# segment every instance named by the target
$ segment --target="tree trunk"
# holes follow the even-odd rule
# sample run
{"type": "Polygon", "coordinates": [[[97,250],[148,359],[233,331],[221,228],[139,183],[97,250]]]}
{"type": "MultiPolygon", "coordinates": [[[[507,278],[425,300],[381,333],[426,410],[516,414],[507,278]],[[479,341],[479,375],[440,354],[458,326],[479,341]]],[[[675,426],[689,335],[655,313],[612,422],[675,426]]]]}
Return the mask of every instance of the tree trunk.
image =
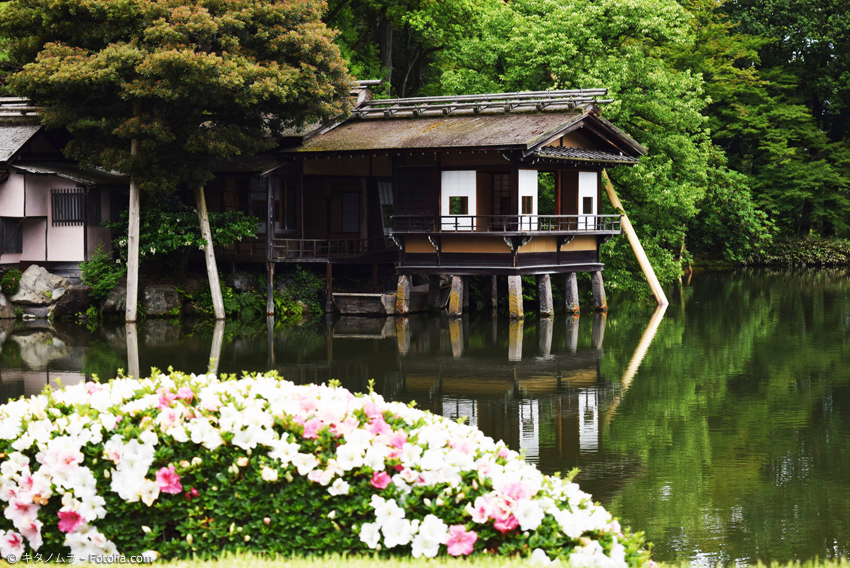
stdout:
{"type": "MultiPolygon", "coordinates": [[[[135,323],[137,318],[139,260],[140,216],[140,194],[138,185],[135,179],[131,177],[130,189],[129,210],[127,273],[127,288],[125,314],[125,322],[130,323],[135,323]]],[[[139,142],[136,138],[131,143],[131,156],[135,159],[139,149],[139,142]]]]}
{"type": "Polygon", "coordinates": [[[225,320],[225,315],[222,293],[220,287],[219,276],[216,264],[210,227],[204,192],[203,187],[196,187],[194,190],[196,205],[202,236],[206,243],[204,250],[209,283],[214,312],[216,320],[225,320]]]}

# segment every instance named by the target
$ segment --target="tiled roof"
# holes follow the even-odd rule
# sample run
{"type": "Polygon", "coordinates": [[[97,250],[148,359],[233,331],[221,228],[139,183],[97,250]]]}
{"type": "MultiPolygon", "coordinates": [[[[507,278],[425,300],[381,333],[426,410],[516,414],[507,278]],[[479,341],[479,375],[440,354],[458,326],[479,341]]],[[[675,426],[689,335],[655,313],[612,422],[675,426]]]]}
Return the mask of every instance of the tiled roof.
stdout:
{"type": "Polygon", "coordinates": [[[129,178],[121,174],[92,169],[85,169],[74,164],[66,163],[47,163],[29,164],[15,163],[13,166],[15,169],[38,175],[54,175],[80,184],[105,186],[116,185],[122,185],[129,182],[129,178]]]}
{"type": "Polygon", "coordinates": [[[609,163],[634,164],[639,162],[639,158],[628,156],[619,153],[608,152],[597,150],[567,147],[543,146],[535,151],[532,155],[540,158],[572,161],[609,163]]]}

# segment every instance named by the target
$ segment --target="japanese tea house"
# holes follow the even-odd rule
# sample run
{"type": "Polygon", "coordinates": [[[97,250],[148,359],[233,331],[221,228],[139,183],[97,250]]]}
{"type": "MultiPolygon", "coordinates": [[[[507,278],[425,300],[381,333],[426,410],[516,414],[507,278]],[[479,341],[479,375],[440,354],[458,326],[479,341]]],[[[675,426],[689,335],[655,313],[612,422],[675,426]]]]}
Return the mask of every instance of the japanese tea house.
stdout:
{"type": "Polygon", "coordinates": [[[112,194],[119,190],[126,192],[127,177],[102,171],[82,168],[62,155],[62,149],[70,138],[66,132],[46,131],[38,124],[37,108],[24,99],[0,97],[0,265],[27,265],[35,263],[49,267],[52,271],[71,276],[79,275],[79,262],[91,259],[98,245],[103,244],[106,251],[111,250],[111,231],[101,226],[101,222],[117,212],[121,199],[112,194]]]}
{"type": "MultiPolygon", "coordinates": [[[[398,276],[397,313],[406,313],[411,275],[450,275],[460,291],[466,275],[508,276],[512,316],[522,317],[520,275],[538,275],[542,291],[549,286],[549,274],[566,274],[574,292],[576,272],[593,272],[597,309],[606,308],[601,277],[600,244],[621,232],[620,215],[600,215],[603,168],[635,164],[648,150],[601,116],[599,104],[607,103],[605,89],[533,92],[373,100],[361,83],[357,105],[348,119],[336,125],[285,139],[278,153],[284,164],[265,172],[268,191],[258,179],[250,193],[259,212],[266,206],[266,256],[271,273],[277,262],[326,262],[330,293],[331,267],[339,263],[395,263],[398,276]],[[539,214],[539,173],[552,171],[554,180],[554,210],[539,214]]],[[[462,310],[462,295],[452,294],[449,313],[456,315],[462,310]]],[[[215,202],[214,192],[208,192],[208,201],[215,202]]]]}

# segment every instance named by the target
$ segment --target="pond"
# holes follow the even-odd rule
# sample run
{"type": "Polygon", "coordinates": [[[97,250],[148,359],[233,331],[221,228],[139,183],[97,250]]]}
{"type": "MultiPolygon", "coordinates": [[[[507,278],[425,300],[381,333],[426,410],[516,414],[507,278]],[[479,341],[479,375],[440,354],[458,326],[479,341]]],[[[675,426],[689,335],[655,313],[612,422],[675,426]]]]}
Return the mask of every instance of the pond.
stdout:
{"type": "MultiPolygon", "coordinates": [[[[654,559],[710,565],[850,556],[850,340],[850,271],[846,270],[702,272],[667,292],[672,304],[663,312],[651,306],[614,304],[608,316],[586,313],[576,319],[559,312],[553,321],[530,319],[519,325],[485,314],[454,321],[438,317],[323,320],[298,326],[184,324],[151,320],[138,324],[138,366],[206,372],[212,354],[220,372],[263,371],[273,367],[293,382],[322,382],[335,377],[351,390],[364,391],[374,379],[374,388],[389,399],[417,402],[418,406],[452,418],[464,417],[493,437],[503,439],[548,473],[580,468],[577,481],[615,514],[654,543],[654,559]]],[[[83,325],[0,322],[0,395],[3,399],[36,393],[59,377],[65,384],[136,367],[126,354],[137,344],[124,326],[106,325],[90,331],[83,325]]]]}

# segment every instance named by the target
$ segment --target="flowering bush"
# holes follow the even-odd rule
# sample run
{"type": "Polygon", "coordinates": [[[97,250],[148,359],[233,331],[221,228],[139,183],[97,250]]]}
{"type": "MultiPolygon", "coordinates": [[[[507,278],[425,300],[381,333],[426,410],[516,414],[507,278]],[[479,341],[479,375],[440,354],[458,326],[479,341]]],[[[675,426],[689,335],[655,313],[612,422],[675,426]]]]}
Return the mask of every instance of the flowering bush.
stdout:
{"type": "Polygon", "coordinates": [[[475,429],[371,394],[357,396],[337,386],[295,385],[270,374],[218,379],[212,375],[156,374],[140,381],[120,377],[107,384],[85,383],[0,406],[0,499],[6,503],[0,534],[0,554],[71,554],[78,560],[113,554],[173,557],[214,556],[243,549],[288,555],[379,550],[381,554],[427,556],[493,553],[528,556],[545,563],[561,557],[578,566],[639,566],[649,561],[640,537],[620,530],[620,524],[569,480],[543,475],[519,455],[475,429]]]}
{"type": "Polygon", "coordinates": [[[13,295],[17,293],[19,289],[20,281],[22,277],[22,273],[17,269],[10,267],[0,279],[0,291],[9,295],[13,295]]]}

